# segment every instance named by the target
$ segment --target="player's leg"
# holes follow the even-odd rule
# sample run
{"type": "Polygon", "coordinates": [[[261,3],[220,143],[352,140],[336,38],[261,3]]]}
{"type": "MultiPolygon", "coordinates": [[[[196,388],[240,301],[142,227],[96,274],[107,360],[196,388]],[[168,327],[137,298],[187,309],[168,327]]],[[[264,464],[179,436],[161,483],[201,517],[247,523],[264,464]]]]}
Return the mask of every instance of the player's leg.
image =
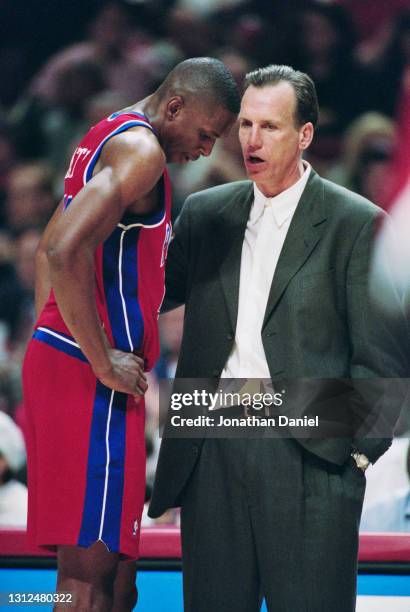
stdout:
{"type": "Polygon", "coordinates": [[[118,564],[114,585],[114,601],[113,612],[127,612],[133,610],[137,601],[136,576],[136,560],[139,555],[138,551],[139,547],[141,519],[145,498],[145,468],[146,458],[145,451],[144,400],[136,404],[130,395],[127,400],[126,411],[125,453],[123,459],[123,476],[121,518],[121,524],[119,538],[121,558],[118,564]]]}
{"type": "Polygon", "coordinates": [[[123,560],[118,563],[114,584],[114,598],[113,611],[118,612],[129,612],[134,609],[137,602],[138,595],[136,585],[136,562],[132,561],[125,561],[123,560]]]}
{"type": "MultiPolygon", "coordinates": [[[[95,612],[112,612],[114,599],[114,584],[119,563],[119,555],[108,551],[103,542],[99,541],[88,548],[76,546],[59,546],[57,556],[58,564],[57,593],[70,593],[76,610],[95,612]]],[[[55,610],[66,610],[67,604],[56,604],[55,610]]]]}

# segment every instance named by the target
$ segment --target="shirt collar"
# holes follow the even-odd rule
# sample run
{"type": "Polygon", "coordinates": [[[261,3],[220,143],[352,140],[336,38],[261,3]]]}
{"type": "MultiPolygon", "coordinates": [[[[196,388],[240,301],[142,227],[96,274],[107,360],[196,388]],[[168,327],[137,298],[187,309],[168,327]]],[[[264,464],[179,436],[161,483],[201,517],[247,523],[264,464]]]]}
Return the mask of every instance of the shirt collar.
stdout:
{"type": "Polygon", "coordinates": [[[307,161],[302,161],[305,169],[302,175],[297,182],[284,191],[273,197],[267,198],[258,188],[254,182],[254,201],[250,212],[249,223],[255,225],[262,215],[265,206],[269,206],[272,212],[278,227],[281,227],[284,223],[294,212],[306,185],[310,175],[311,167],[307,161]]]}

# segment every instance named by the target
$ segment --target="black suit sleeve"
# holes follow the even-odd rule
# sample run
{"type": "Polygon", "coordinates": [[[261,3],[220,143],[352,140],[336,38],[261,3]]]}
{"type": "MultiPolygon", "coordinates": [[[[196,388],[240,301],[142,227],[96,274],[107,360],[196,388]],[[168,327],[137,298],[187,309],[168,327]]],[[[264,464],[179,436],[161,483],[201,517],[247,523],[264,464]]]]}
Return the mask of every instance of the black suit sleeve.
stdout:
{"type": "Polygon", "coordinates": [[[160,312],[164,312],[185,304],[187,293],[190,250],[190,207],[188,198],[184,204],[180,214],[175,222],[173,236],[169,246],[166,264],[166,274],[165,279],[166,291],[164,300],[160,312]]]}
{"type": "Polygon", "coordinates": [[[375,217],[363,226],[355,242],[348,265],[346,289],[347,293],[347,314],[351,351],[351,361],[350,374],[354,390],[349,405],[353,426],[353,444],[355,448],[366,455],[374,463],[390,446],[394,428],[404,404],[408,382],[406,378],[409,374],[407,348],[407,324],[399,296],[392,283],[386,283],[384,300],[395,306],[387,310],[380,308],[380,302],[374,298],[370,285],[370,271],[375,233],[379,218],[375,217]]]}

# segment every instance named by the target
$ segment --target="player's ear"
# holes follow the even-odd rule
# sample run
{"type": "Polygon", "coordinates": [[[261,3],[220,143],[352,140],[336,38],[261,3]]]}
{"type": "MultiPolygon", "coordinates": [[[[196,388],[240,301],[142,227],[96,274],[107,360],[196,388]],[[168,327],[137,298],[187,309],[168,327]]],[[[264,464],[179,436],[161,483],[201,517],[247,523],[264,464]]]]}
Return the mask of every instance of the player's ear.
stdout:
{"type": "Polygon", "coordinates": [[[175,120],[179,115],[184,105],[184,99],[180,96],[174,96],[168,100],[166,107],[166,115],[168,120],[171,121],[175,120]]]}

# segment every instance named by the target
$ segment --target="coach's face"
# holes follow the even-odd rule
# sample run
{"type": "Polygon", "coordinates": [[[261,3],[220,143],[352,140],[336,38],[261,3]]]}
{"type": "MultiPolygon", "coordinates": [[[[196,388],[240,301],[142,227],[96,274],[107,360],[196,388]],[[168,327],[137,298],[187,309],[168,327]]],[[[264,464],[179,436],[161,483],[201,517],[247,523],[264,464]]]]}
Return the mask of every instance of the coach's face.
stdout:
{"type": "Polygon", "coordinates": [[[259,87],[249,86],[246,90],[243,97],[239,117],[239,136],[246,170],[249,178],[254,181],[265,196],[270,197],[282,192],[296,182],[300,176],[300,167],[302,151],[308,147],[313,137],[313,125],[309,123],[299,126],[296,117],[296,99],[294,89],[289,83],[283,81],[276,84],[259,87]]]}

